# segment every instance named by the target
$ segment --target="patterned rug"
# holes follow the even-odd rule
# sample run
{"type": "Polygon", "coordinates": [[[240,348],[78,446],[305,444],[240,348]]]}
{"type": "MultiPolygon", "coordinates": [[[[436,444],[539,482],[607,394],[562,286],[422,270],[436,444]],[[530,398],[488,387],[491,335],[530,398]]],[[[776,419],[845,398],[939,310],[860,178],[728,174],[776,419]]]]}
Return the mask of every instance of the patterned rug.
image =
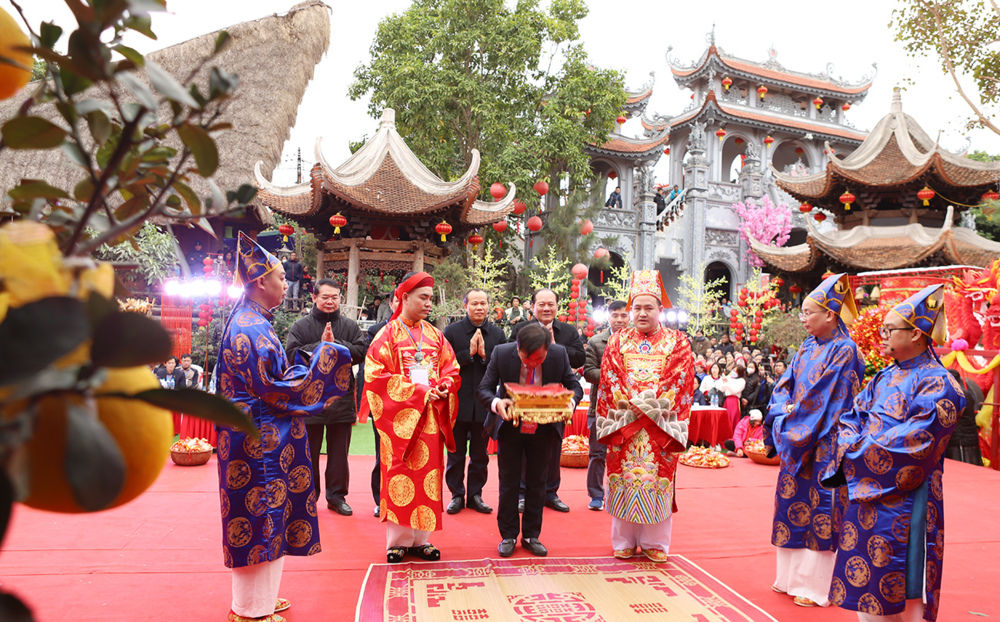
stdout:
{"type": "Polygon", "coordinates": [[[550,622],[634,622],[638,620],[688,620],[695,622],[773,621],[773,618],[682,556],[672,555],[666,564],[656,564],[636,558],[628,561],[611,558],[537,558],[489,559],[449,562],[371,565],[362,588],[356,614],[356,622],[469,622],[473,621],[550,622]]]}

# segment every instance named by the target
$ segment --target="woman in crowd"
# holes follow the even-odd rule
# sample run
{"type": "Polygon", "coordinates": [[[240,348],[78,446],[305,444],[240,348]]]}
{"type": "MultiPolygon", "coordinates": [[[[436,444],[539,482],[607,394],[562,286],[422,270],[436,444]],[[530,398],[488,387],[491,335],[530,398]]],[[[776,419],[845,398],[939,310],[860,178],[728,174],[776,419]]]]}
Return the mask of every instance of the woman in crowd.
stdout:
{"type": "Polygon", "coordinates": [[[746,384],[746,369],[741,364],[737,364],[731,373],[723,376],[723,390],[726,396],[725,405],[732,428],[734,429],[738,423],[740,418],[740,397],[746,384]]]}
{"type": "Polygon", "coordinates": [[[722,374],[720,365],[714,362],[709,369],[709,373],[702,381],[699,389],[705,397],[706,404],[716,406],[721,405],[724,398],[724,391],[722,374]]]}
{"type": "Polygon", "coordinates": [[[737,426],[732,439],[724,442],[725,448],[736,453],[737,457],[745,457],[744,446],[751,441],[763,439],[763,413],[758,409],[750,409],[748,417],[742,419],[737,426]]]}
{"type": "Polygon", "coordinates": [[[759,407],[759,395],[762,382],[762,378],[758,371],[758,366],[752,359],[746,363],[746,383],[740,397],[741,413],[741,417],[746,417],[752,409],[759,407]]]}

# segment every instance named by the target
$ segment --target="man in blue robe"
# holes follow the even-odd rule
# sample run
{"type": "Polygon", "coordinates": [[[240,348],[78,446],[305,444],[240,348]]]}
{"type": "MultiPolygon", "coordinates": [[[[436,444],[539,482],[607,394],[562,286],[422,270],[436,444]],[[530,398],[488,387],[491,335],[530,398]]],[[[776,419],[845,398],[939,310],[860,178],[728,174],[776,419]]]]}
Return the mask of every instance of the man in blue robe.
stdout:
{"type": "Polygon", "coordinates": [[[857,347],[848,334],[845,322],[852,322],[857,313],[847,275],[839,274],[828,278],[804,300],[799,317],[809,335],[794,357],[773,391],[764,425],[764,445],[768,452],[776,452],[780,459],[771,542],[777,548],[776,579],[771,589],[793,596],[795,604],[802,606],[829,606],[828,592],[834,566],[841,507],[831,491],[821,486],[817,476],[832,454],[834,428],[839,414],[849,408],[860,387],[864,364],[857,347]]]}
{"type": "Polygon", "coordinates": [[[834,575],[830,589],[830,602],[843,608],[857,611],[860,622],[936,620],[939,605],[944,543],[943,476],[944,457],[952,431],[965,405],[964,393],[933,353],[932,340],[942,344],[946,338],[943,287],[933,284],[899,304],[886,315],[881,329],[882,355],[896,359],[896,363],[879,371],[856,399],[853,409],[840,415],[833,458],[821,475],[824,485],[845,487],[850,503],[844,515],[834,575]]]}
{"type": "Polygon", "coordinates": [[[310,453],[304,417],[317,414],[349,390],[351,373],[351,357],[347,348],[334,344],[329,328],[313,352],[308,365],[289,365],[281,343],[270,322],[272,309],[281,305],[287,287],[280,261],[241,232],[237,252],[237,277],[246,290],[230,316],[222,337],[217,369],[219,392],[250,416],[260,433],[259,439],[227,426],[218,426],[218,455],[224,556],[225,564],[233,571],[233,599],[229,622],[264,620],[268,622],[284,622],[284,618],[274,612],[288,608],[289,602],[277,596],[285,555],[312,555],[321,551],[310,453]]]}

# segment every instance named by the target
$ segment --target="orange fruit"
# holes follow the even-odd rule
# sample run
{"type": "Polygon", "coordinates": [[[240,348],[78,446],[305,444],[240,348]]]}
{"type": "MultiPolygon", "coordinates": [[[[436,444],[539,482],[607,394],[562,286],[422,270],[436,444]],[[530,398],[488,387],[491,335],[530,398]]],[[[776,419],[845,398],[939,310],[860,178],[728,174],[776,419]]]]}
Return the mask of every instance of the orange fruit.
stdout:
{"type": "MultiPolygon", "coordinates": [[[[12,16],[0,8],[0,55],[14,61],[26,68],[31,68],[33,64],[33,59],[30,53],[12,49],[16,46],[30,46],[31,42],[28,37],[21,29],[12,16]]],[[[31,74],[30,69],[24,69],[5,63],[0,63],[0,100],[9,98],[18,92],[30,80],[31,74]]]]}
{"type": "MultiPolygon", "coordinates": [[[[168,456],[173,437],[172,413],[141,401],[99,396],[103,393],[120,393],[133,394],[147,389],[158,388],[159,383],[148,369],[142,366],[122,369],[110,369],[107,381],[96,390],[98,416],[118,444],[126,462],[126,478],[123,488],[110,507],[117,507],[130,501],[147,489],[158,477],[168,456]]],[[[80,398],[60,396],[47,396],[41,401],[34,434],[26,446],[29,488],[30,492],[21,503],[37,509],[67,513],[80,513],[85,511],[76,501],[65,474],[66,400],[80,398]]]]}

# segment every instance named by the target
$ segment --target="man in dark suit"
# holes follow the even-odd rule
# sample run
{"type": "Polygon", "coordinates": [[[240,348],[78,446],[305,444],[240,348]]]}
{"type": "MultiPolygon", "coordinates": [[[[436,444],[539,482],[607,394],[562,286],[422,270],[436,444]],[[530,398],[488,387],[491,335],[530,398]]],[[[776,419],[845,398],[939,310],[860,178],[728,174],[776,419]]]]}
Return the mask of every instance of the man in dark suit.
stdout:
{"type": "MultiPolygon", "coordinates": [[[[554,343],[561,345],[566,349],[570,366],[575,370],[584,366],[586,358],[584,346],[576,329],[570,325],[556,319],[558,308],[558,296],[552,289],[540,289],[534,293],[531,299],[535,320],[520,323],[513,328],[510,339],[514,341],[519,330],[528,325],[540,324],[548,329],[554,343]]],[[[558,489],[561,481],[560,464],[561,446],[564,424],[560,423],[558,427],[558,437],[554,439],[551,446],[546,487],[546,506],[561,512],[569,512],[569,507],[558,498],[558,489]]],[[[522,476],[522,496],[525,489],[522,476]]]]}
{"type": "MultiPolygon", "coordinates": [[[[380,515],[380,438],[373,418],[370,418],[374,434],[374,465],[371,477],[371,485],[373,497],[375,504],[373,514],[377,519],[380,515]]],[[[365,357],[363,357],[359,366],[357,377],[356,405],[359,410],[365,382],[364,377],[365,357]]],[[[370,345],[374,340],[380,330],[386,326],[387,321],[381,321],[369,327],[367,331],[367,344],[370,345]]],[[[394,312],[397,301],[393,300],[390,303],[390,309],[394,312]]]]}
{"type": "Polygon", "coordinates": [[[489,459],[487,451],[488,439],[482,426],[489,410],[476,400],[476,389],[482,380],[494,348],[506,342],[504,331],[488,320],[489,306],[488,294],[480,289],[469,289],[464,298],[467,317],[444,328],[444,335],[451,345],[461,369],[461,384],[458,394],[458,417],[453,429],[456,446],[456,452],[448,452],[445,479],[452,498],[446,509],[449,514],[456,514],[466,506],[481,513],[491,513],[492,509],[482,501],[481,492],[487,480],[489,459]],[[464,483],[467,445],[469,458],[468,487],[464,483]]]}
{"type": "Polygon", "coordinates": [[[558,383],[574,392],[574,407],[582,398],[582,389],[564,348],[557,344],[550,344],[551,333],[535,322],[519,330],[517,342],[497,346],[494,350],[484,377],[477,390],[477,397],[481,404],[490,408],[486,426],[492,437],[498,441],[499,489],[498,524],[502,540],[497,549],[502,558],[512,556],[518,532],[521,536],[522,546],[534,555],[545,556],[548,550],[539,542],[546,485],[545,480],[551,444],[560,442],[561,434],[556,424],[536,424],[517,421],[513,416],[511,400],[507,398],[505,383],[534,384],[558,383]],[[523,517],[518,516],[518,487],[523,462],[527,465],[523,517]]]}

